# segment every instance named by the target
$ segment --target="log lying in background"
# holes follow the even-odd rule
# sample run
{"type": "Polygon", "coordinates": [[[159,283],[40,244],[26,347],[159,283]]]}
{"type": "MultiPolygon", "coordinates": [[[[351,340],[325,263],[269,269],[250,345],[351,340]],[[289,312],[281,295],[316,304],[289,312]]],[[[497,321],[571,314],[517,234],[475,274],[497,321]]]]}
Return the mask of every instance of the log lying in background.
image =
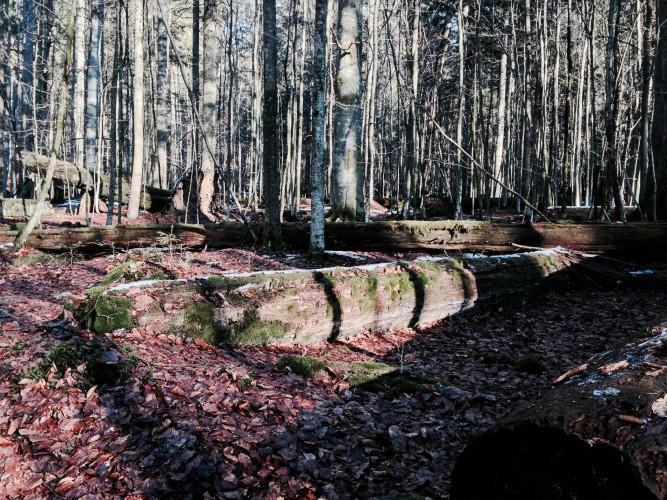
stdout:
{"type": "MultiPolygon", "coordinates": [[[[0,217],[27,217],[31,216],[36,205],[36,200],[31,199],[11,198],[0,198],[0,217]]],[[[50,215],[54,213],[53,208],[49,205],[45,205],[42,212],[42,215],[50,215]]]]}
{"type": "MultiPolygon", "coordinates": [[[[103,331],[132,326],[200,338],[211,344],[300,344],[351,337],[367,330],[389,330],[429,324],[472,307],[478,299],[522,291],[567,268],[569,255],[561,252],[544,251],[502,257],[434,260],[390,263],[350,268],[334,268],[306,271],[265,272],[187,280],[142,282],[118,285],[105,290],[99,287],[88,294],[90,298],[79,307],[78,317],[94,330],[103,331]],[[478,281],[470,263],[482,270],[483,277],[478,281]]],[[[103,283],[116,281],[108,278],[103,283]]]]}
{"type": "MultiPolygon", "coordinates": [[[[345,223],[331,223],[326,225],[326,247],[333,250],[378,251],[420,251],[438,253],[457,250],[497,252],[516,251],[515,245],[549,248],[560,246],[579,251],[593,252],[618,251],[635,255],[653,251],[658,252],[667,247],[667,224],[535,224],[492,224],[474,221],[403,221],[399,222],[345,223]]],[[[98,253],[130,247],[154,246],[161,233],[171,234],[174,243],[192,248],[219,248],[232,247],[253,242],[244,226],[240,223],[195,225],[188,224],[99,227],[91,228],[34,231],[27,244],[39,250],[57,252],[74,250],[86,253],[98,253]]],[[[303,250],[307,248],[309,237],[309,224],[282,224],[283,239],[288,248],[303,250]]],[[[0,232],[0,245],[13,241],[16,233],[0,232]]],[[[252,225],[256,234],[261,235],[262,225],[252,225]]]]}
{"type": "MultiPolygon", "coordinates": [[[[59,159],[56,164],[56,169],[54,175],[54,180],[65,184],[82,187],[94,188],[96,179],[89,171],[82,167],[59,159]]],[[[163,209],[171,199],[174,194],[170,191],[148,186],[143,186],[140,204],[142,209],[155,212],[163,209]]],[[[49,162],[49,157],[32,152],[22,152],[23,165],[28,171],[38,173],[44,178],[49,162]]],[[[105,199],[109,197],[110,177],[105,174],[97,176],[101,186],[100,196],[105,199]]],[[[127,204],[129,200],[130,185],[128,181],[122,180],[122,203],[127,204]]]]}
{"type": "Polygon", "coordinates": [[[451,499],[537,498],[542,499],[578,498],[595,499],[646,499],[667,498],[667,326],[654,328],[652,339],[600,355],[555,380],[558,386],[529,407],[513,413],[495,428],[480,437],[465,449],[456,464],[452,478],[451,499]]]}

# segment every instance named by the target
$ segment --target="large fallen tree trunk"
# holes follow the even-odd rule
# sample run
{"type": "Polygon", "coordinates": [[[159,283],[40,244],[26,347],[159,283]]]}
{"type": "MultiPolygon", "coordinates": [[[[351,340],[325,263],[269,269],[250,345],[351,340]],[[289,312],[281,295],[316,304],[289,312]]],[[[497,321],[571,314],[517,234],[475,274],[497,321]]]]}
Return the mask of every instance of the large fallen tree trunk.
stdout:
{"type": "MultiPolygon", "coordinates": [[[[653,251],[658,252],[667,247],[667,224],[530,224],[495,224],[473,221],[405,221],[401,222],[343,223],[326,224],[326,245],[328,249],[364,251],[420,251],[441,253],[452,250],[504,252],[516,250],[516,245],[546,248],[560,246],[579,251],[594,252],[619,251],[636,254],[653,251]]],[[[170,235],[172,243],[192,248],[225,248],[253,242],[243,224],[194,225],[182,224],[145,226],[124,226],[35,231],[28,242],[30,246],[45,251],[75,251],[97,253],[131,247],[155,246],[165,233],[170,235]]],[[[282,224],[283,240],[288,247],[294,249],[306,249],[309,241],[309,226],[305,224],[287,224],[282,224]]],[[[0,245],[12,242],[14,235],[10,232],[0,232],[0,245]]],[[[256,234],[261,234],[262,226],[252,225],[256,234]]]]}
{"type": "MultiPolygon", "coordinates": [[[[56,169],[54,175],[54,180],[66,185],[70,184],[79,187],[86,187],[91,190],[95,188],[97,180],[100,187],[100,196],[105,199],[109,197],[110,177],[105,174],[95,176],[83,167],[59,159],[56,164],[56,169]]],[[[150,186],[142,186],[141,208],[145,210],[156,211],[162,210],[172,198],[172,192],[150,186]]],[[[49,162],[49,157],[32,152],[22,152],[23,165],[27,170],[44,176],[49,162]]],[[[129,200],[130,183],[122,179],[122,203],[127,204],[129,200]]]]}
{"type": "Polygon", "coordinates": [[[574,498],[597,499],[646,499],[667,498],[667,329],[664,325],[653,330],[655,336],[646,341],[600,355],[554,380],[557,387],[529,407],[516,412],[468,446],[457,461],[452,478],[451,499],[557,499],[574,498]]]}
{"type": "MultiPolygon", "coordinates": [[[[211,344],[301,344],[349,337],[368,331],[396,329],[429,324],[472,307],[477,300],[522,291],[567,268],[569,256],[564,252],[545,251],[501,257],[450,259],[391,263],[349,268],[264,272],[186,280],[141,282],[94,288],[79,309],[78,317],[94,330],[105,332],[121,327],[136,327],[200,338],[211,344]]],[[[101,283],[112,284],[124,274],[120,269],[101,283]]]]}

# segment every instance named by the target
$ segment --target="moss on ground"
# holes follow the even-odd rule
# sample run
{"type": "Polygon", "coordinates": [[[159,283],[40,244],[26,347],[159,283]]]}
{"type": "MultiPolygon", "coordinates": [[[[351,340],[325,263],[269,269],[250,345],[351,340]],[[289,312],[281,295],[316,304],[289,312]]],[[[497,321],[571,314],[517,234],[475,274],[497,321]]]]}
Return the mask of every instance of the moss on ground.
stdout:
{"type": "Polygon", "coordinates": [[[288,356],[279,359],[275,366],[279,369],[289,368],[292,372],[310,379],[314,378],[325,369],[327,365],[324,361],[314,358],[303,356],[288,356]]]}
{"type": "Polygon", "coordinates": [[[124,296],[104,295],[104,287],[98,286],[90,289],[86,292],[87,298],[77,309],[74,314],[76,319],[82,323],[88,328],[98,333],[108,333],[121,328],[132,328],[135,324],[131,313],[133,308],[132,302],[124,296]]]}
{"type": "Polygon", "coordinates": [[[85,389],[94,385],[103,385],[112,386],[128,378],[132,373],[138,361],[132,347],[119,345],[113,342],[108,342],[98,339],[86,341],[80,338],[75,338],[58,344],[51,348],[43,360],[38,366],[20,374],[20,378],[46,379],[52,367],[55,367],[57,378],[64,376],[67,370],[76,371],[79,366],[84,366],[79,383],[80,387],[85,389]]]}

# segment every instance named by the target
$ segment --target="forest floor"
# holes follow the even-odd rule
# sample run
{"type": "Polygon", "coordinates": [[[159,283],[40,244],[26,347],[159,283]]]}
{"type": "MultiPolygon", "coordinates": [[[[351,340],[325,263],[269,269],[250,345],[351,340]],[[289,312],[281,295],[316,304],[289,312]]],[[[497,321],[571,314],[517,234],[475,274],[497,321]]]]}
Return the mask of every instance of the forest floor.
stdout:
{"type": "MultiPolygon", "coordinates": [[[[83,296],[84,291],[130,255],[119,254],[87,260],[75,258],[22,266],[0,265],[0,497],[77,498],[84,496],[138,498],[171,497],[252,498],[447,498],[451,472],[457,456],[471,440],[514,409],[550,391],[551,379],[584,362],[590,356],[651,332],[651,326],[662,322],[667,290],[601,286],[569,279],[548,284],[527,296],[507,297],[504,303],[479,307],[464,316],[450,318],[425,329],[362,334],[352,340],[295,347],[214,348],[178,335],[146,330],[120,330],[99,338],[73,321],[63,305],[83,296]],[[137,361],[127,379],[115,385],[89,385],[84,365],[58,373],[44,365],[59,345],[77,340],[81,346],[104,342],[137,361]],[[384,363],[398,369],[398,376],[364,389],[350,387],[350,380],[335,368],[327,368],[310,378],[277,363],[282,357],[299,355],[327,361],[384,363]]],[[[183,277],[221,273],[310,267],[303,255],[243,248],[202,252],[163,252],[159,264],[172,275],[183,277]]],[[[325,265],[352,265],[413,256],[374,253],[351,256],[330,254],[325,265]]],[[[667,265],[652,263],[636,269],[652,269],[661,277],[667,276],[667,265]]]]}

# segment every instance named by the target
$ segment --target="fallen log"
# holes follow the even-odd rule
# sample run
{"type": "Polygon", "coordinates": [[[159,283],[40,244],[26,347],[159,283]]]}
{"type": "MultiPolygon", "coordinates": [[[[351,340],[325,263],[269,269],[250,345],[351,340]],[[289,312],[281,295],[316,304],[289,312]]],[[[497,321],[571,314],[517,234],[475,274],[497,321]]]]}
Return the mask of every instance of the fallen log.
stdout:
{"type": "MultiPolygon", "coordinates": [[[[95,188],[97,179],[100,184],[100,196],[104,199],[108,199],[110,192],[109,188],[111,183],[110,176],[105,174],[94,176],[85,168],[69,162],[57,160],[54,176],[54,180],[63,184],[69,184],[79,187],[95,188]]],[[[162,210],[172,198],[173,192],[151,186],[143,186],[140,205],[142,209],[154,212],[162,210]]],[[[23,165],[27,170],[44,176],[49,162],[49,157],[32,152],[22,152],[23,165]]],[[[127,204],[129,200],[130,183],[122,179],[122,204],[127,204]]]]}
{"type": "Polygon", "coordinates": [[[596,356],[584,365],[574,368],[553,381],[557,386],[543,397],[526,408],[517,411],[468,446],[457,461],[452,477],[451,500],[467,499],[531,498],[548,499],[576,498],[599,499],[646,499],[667,498],[667,346],[667,326],[663,325],[654,329],[655,336],[648,340],[596,356]]]}
{"type": "MultiPolygon", "coordinates": [[[[0,218],[7,217],[27,217],[31,216],[36,205],[36,200],[32,199],[10,198],[0,198],[0,218]]],[[[42,215],[50,215],[54,213],[53,208],[49,205],[45,205],[42,212],[42,215]]]]}
{"type": "MultiPolygon", "coordinates": [[[[376,251],[417,251],[439,253],[457,250],[479,252],[501,252],[516,251],[516,245],[546,248],[561,246],[572,250],[596,253],[615,251],[635,255],[653,251],[658,252],[667,247],[667,224],[632,223],[628,224],[495,224],[475,221],[404,221],[400,222],[344,223],[330,223],[326,225],[326,247],[333,250],[376,251]]],[[[42,251],[61,252],[74,250],[84,253],[99,253],[130,247],[155,246],[160,233],[169,233],[178,244],[191,248],[225,248],[253,242],[242,223],[200,225],[182,224],[101,227],[74,229],[57,229],[34,231],[27,244],[42,251]]],[[[309,224],[285,223],[282,227],[284,241],[288,248],[306,250],[309,239],[309,224]]],[[[0,245],[10,243],[16,235],[9,232],[0,232],[0,245]]],[[[256,234],[261,234],[262,225],[251,225],[256,234]]]]}
{"type": "Polygon", "coordinates": [[[387,263],[349,268],[332,268],[308,271],[297,270],[227,275],[196,279],[115,284],[123,275],[122,269],[101,282],[112,287],[96,287],[89,293],[89,297],[79,308],[77,317],[89,327],[99,332],[132,327],[199,338],[210,344],[303,344],[351,337],[368,330],[379,331],[427,325],[470,308],[479,300],[522,291],[567,268],[568,254],[556,250],[482,259],[469,258],[387,263]],[[475,272],[482,275],[478,281],[475,272]]]}

